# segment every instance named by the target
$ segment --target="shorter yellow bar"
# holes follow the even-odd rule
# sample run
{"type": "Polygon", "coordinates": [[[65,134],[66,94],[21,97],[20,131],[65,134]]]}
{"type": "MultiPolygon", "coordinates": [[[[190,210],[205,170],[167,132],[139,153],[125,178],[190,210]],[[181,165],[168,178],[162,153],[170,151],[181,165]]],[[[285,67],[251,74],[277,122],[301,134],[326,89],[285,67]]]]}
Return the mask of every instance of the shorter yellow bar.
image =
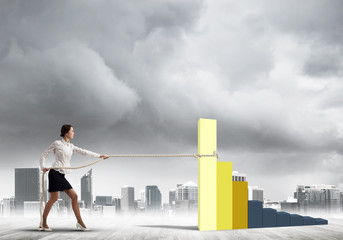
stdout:
{"type": "Polygon", "coordinates": [[[232,162],[217,162],[217,226],[216,230],[225,230],[232,229],[232,221],[233,217],[232,204],[233,204],[232,199],[232,162]]]}
{"type": "Polygon", "coordinates": [[[232,182],[233,186],[233,229],[244,229],[248,228],[248,182],[234,181],[232,182]]]}

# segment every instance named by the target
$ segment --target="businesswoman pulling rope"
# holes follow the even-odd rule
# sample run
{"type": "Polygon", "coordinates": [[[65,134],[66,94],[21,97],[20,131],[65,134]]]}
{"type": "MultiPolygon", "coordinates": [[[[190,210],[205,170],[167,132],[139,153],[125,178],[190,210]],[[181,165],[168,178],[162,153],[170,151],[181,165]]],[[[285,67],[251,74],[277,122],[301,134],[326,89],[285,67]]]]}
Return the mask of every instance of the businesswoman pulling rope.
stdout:
{"type": "Polygon", "coordinates": [[[74,146],[70,141],[70,140],[74,138],[74,130],[72,126],[67,124],[62,126],[61,131],[61,135],[62,139],[54,141],[42,154],[40,160],[40,167],[44,174],[49,171],[48,175],[49,183],[48,190],[50,193],[50,199],[45,206],[42,221],[39,230],[48,231],[53,231],[47,224],[47,217],[53,204],[57,201],[58,197],[58,192],[63,191],[71,198],[72,204],[72,208],[76,217],[77,221],[76,225],[77,229],[85,231],[89,230],[84,223],[81,217],[78,202],[78,197],[75,191],[65,177],[70,171],[69,169],[62,169],[65,167],[70,167],[70,160],[74,152],[87,156],[98,158],[106,159],[110,156],[105,155],[101,155],[97,153],[74,146]],[[45,160],[51,151],[53,151],[55,156],[55,161],[51,167],[47,168],[45,166],[45,160]],[[57,167],[56,170],[51,168],[57,167]]]}

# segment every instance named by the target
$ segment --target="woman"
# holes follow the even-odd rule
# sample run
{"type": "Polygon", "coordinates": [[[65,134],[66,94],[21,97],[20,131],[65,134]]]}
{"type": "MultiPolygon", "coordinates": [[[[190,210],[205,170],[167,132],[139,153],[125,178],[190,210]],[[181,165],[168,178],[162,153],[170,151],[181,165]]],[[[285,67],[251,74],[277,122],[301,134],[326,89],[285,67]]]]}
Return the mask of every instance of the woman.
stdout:
{"type": "Polygon", "coordinates": [[[77,219],[76,228],[86,231],[89,230],[84,223],[81,217],[79,208],[78,203],[78,197],[76,193],[65,177],[65,174],[71,172],[66,169],[53,169],[49,169],[45,167],[45,160],[49,153],[53,150],[55,157],[55,161],[51,167],[70,167],[70,160],[73,152],[88,156],[99,158],[107,159],[109,157],[106,155],[101,155],[75,146],[69,141],[74,138],[74,128],[70,125],[63,125],[61,129],[61,135],[62,139],[54,141],[48,148],[47,150],[42,153],[40,160],[40,167],[43,171],[43,174],[48,171],[49,186],[50,198],[45,207],[43,215],[43,225],[42,227],[44,231],[52,231],[47,224],[47,217],[52,206],[54,202],[58,200],[58,191],[63,191],[71,198],[73,211],[77,219]]]}

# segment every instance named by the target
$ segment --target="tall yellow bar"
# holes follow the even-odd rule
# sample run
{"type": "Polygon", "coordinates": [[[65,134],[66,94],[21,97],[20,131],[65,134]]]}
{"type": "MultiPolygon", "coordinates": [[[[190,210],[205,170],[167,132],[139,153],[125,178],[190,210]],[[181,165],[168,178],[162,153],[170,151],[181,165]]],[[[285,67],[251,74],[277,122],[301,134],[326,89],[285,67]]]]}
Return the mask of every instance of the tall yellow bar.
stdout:
{"type": "Polygon", "coordinates": [[[233,212],[232,189],[232,162],[217,162],[217,230],[224,230],[233,229],[233,212]]]}
{"type": "Polygon", "coordinates": [[[248,228],[248,182],[238,181],[233,181],[233,229],[243,229],[248,228]]]}
{"type": "MultiPolygon", "coordinates": [[[[208,157],[204,158],[198,158],[198,227],[200,231],[215,230],[217,229],[217,161],[216,157],[208,157]]],[[[200,118],[198,121],[198,154],[213,154],[213,151],[217,151],[217,121],[213,119],[208,119],[200,118]]]]}

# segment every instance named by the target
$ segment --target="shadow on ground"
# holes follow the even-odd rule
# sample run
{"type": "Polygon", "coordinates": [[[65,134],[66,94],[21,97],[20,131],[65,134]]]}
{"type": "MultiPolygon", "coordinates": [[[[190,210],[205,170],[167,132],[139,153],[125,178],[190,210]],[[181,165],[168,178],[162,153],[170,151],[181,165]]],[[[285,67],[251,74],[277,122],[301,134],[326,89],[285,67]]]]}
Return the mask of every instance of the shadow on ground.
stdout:
{"type": "Polygon", "coordinates": [[[175,229],[184,230],[194,230],[198,231],[198,227],[196,226],[184,226],[168,225],[137,225],[135,226],[142,227],[159,228],[175,229]]]}
{"type": "Polygon", "coordinates": [[[62,232],[70,232],[68,233],[73,232],[98,232],[98,230],[91,229],[90,231],[83,231],[75,229],[58,228],[53,228],[51,232],[45,231],[39,231],[36,229],[21,229],[21,231],[26,232],[30,232],[45,233],[62,232]]]}

